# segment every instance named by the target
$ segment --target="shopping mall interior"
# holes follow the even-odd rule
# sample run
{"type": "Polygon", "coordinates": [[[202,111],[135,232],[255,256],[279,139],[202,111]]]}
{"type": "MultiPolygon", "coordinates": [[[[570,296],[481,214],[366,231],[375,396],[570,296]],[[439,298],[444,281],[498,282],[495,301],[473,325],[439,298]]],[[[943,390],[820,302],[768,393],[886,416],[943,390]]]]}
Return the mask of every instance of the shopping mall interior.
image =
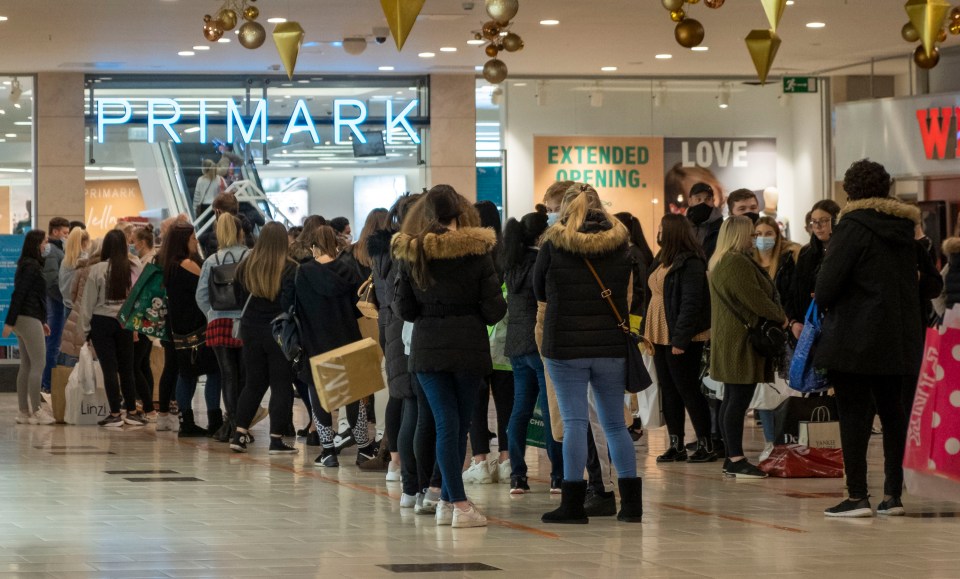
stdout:
{"type": "MultiPolygon", "coordinates": [[[[866,157],[883,164],[894,181],[895,196],[922,209],[923,228],[935,250],[960,227],[960,14],[955,0],[832,0],[0,0],[0,271],[0,312],[9,307],[23,234],[58,217],[84,222],[91,238],[101,238],[120,223],[153,224],[184,213],[200,234],[215,226],[206,191],[213,178],[265,219],[293,228],[311,215],[349,218],[356,238],[370,210],[390,206],[403,195],[447,183],[471,201],[492,201],[505,221],[532,212],[552,182],[570,179],[595,186],[611,213],[627,211],[637,217],[654,252],[661,217],[685,211],[688,199],[665,186],[664,175],[674,167],[709,169],[723,193],[745,188],[756,193],[761,213],[775,217],[788,240],[809,243],[808,213],[818,200],[848,201],[841,182],[850,164],[866,157]]],[[[905,517],[831,519],[822,511],[847,495],[841,470],[825,478],[724,478],[720,463],[657,462],[671,442],[657,419],[633,443],[643,487],[643,524],[592,516],[588,525],[545,525],[540,515],[559,506],[546,452],[531,445],[526,450],[531,492],[511,495],[509,481],[467,485],[467,494],[489,519],[485,528],[450,528],[401,505],[401,483],[354,465],[357,447],[344,446],[338,469],[314,467],[318,449],[290,436],[296,455],[268,454],[269,420],[250,430],[257,440],[243,455],[209,437],[186,438],[148,426],[108,430],[91,425],[19,425],[17,419],[18,341],[5,335],[0,345],[0,572],[2,577],[488,577],[706,577],[955,578],[960,576],[960,479],[953,481],[953,496],[904,493],[905,517]]],[[[877,503],[885,474],[880,434],[869,443],[869,482],[877,503]]],[[[744,435],[745,454],[753,462],[765,447],[758,413],[750,411],[744,435]]],[[[497,438],[497,404],[489,403],[490,446],[505,455],[508,441],[497,438]]],[[[58,366],[52,374],[64,396],[72,370],[58,366]]],[[[311,420],[297,399],[292,422],[299,429],[311,420]]],[[[196,416],[206,416],[202,379],[194,401],[196,416]]]]}

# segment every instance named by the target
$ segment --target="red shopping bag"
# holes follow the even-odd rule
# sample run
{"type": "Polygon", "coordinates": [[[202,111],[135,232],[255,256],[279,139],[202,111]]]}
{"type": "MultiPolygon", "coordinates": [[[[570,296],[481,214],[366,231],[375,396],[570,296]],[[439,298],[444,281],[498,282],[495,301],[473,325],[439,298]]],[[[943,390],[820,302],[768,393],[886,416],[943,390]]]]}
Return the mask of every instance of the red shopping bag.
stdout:
{"type": "Polygon", "coordinates": [[[910,416],[904,461],[905,479],[908,491],[912,494],[936,499],[960,501],[960,325],[949,319],[940,328],[927,330],[923,362],[913,408],[910,416]]]}
{"type": "Polygon", "coordinates": [[[841,449],[810,448],[806,446],[797,444],[790,445],[779,445],[775,447],[768,459],[759,464],[758,468],[772,477],[787,478],[843,478],[843,455],[841,449]]]}

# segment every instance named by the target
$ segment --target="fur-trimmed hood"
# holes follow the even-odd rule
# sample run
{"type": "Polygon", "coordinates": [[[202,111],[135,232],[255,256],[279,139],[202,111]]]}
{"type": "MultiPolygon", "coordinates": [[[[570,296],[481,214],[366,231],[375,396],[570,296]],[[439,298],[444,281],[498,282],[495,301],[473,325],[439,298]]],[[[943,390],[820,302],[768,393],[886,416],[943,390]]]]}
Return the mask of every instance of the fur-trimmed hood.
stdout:
{"type": "Polygon", "coordinates": [[[589,215],[583,226],[577,231],[569,230],[566,224],[559,222],[547,229],[542,238],[543,243],[550,242],[559,249],[576,255],[591,256],[605,254],[626,246],[629,240],[629,233],[625,226],[617,219],[609,220],[605,218],[599,219],[597,215],[589,215]]]}
{"type": "Polygon", "coordinates": [[[920,222],[921,214],[919,208],[889,197],[887,198],[871,198],[849,202],[841,213],[839,224],[853,222],[871,231],[874,235],[888,243],[899,245],[915,245],[915,228],[920,222]]]}
{"type": "Polygon", "coordinates": [[[921,223],[921,214],[920,209],[916,206],[908,204],[891,197],[885,198],[870,198],[848,202],[841,212],[840,217],[841,220],[856,211],[865,210],[873,210],[891,216],[909,220],[915,224],[921,223]]]}
{"type": "MultiPolygon", "coordinates": [[[[470,256],[480,256],[490,253],[496,245],[496,235],[492,228],[465,227],[460,229],[450,231],[440,234],[427,234],[423,241],[423,250],[429,260],[436,260],[455,259],[470,256]]],[[[419,242],[417,238],[403,233],[397,233],[392,240],[393,254],[395,258],[411,262],[415,260],[417,255],[419,242]]]]}
{"type": "Polygon", "coordinates": [[[395,232],[387,229],[376,230],[368,239],[367,244],[367,249],[370,256],[375,259],[390,253],[391,247],[391,242],[395,232]]]}
{"type": "Polygon", "coordinates": [[[960,237],[952,237],[945,240],[942,245],[943,253],[949,255],[953,255],[960,254],[960,237]]]}

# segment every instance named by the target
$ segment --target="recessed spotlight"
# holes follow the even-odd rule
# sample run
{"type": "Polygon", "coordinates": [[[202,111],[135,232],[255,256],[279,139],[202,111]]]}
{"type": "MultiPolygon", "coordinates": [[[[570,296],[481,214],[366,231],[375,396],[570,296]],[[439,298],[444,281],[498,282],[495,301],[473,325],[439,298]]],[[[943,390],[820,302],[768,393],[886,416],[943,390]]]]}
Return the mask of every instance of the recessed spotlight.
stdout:
{"type": "Polygon", "coordinates": [[[180,51],[179,53],[178,51],[178,56],[188,57],[190,56],[194,56],[196,52],[190,51],[180,51]]]}
{"type": "Polygon", "coordinates": [[[197,51],[206,51],[210,50],[210,46],[201,45],[196,46],[192,47],[192,50],[197,51]]]}
{"type": "Polygon", "coordinates": [[[310,84],[310,81],[305,79],[303,80],[297,80],[298,84],[310,84]]]}
{"type": "Polygon", "coordinates": [[[787,6],[791,6],[795,4],[794,0],[787,0],[786,4],[787,6]]]}
{"type": "Polygon", "coordinates": [[[663,53],[665,54],[658,54],[654,57],[657,59],[664,60],[668,59],[672,59],[672,54],[667,54],[663,53]]]}
{"type": "Polygon", "coordinates": [[[422,52],[417,55],[421,58],[432,58],[436,56],[436,54],[432,52],[422,52]]]}
{"type": "Polygon", "coordinates": [[[4,16],[0,16],[0,22],[3,22],[8,21],[8,17],[4,16]]]}
{"type": "Polygon", "coordinates": [[[699,52],[705,52],[709,50],[709,47],[703,46],[696,46],[691,49],[691,50],[699,52]]]}
{"type": "Polygon", "coordinates": [[[391,66],[381,66],[377,69],[380,71],[394,71],[395,69],[395,67],[391,66]]]}
{"type": "Polygon", "coordinates": [[[5,134],[6,139],[7,138],[16,138],[17,136],[17,134],[13,133],[9,133],[5,134]]]}
{"type": "Polygon", "coordinates": [[[439,52],[446,52],[448,53],[457,52],[458,49],[455,47],[441,47],[439,52]]]}
{"type": "Polygon", "coordinates": [[[606,72],[613,72],[618,70],[618,67],[614,66],[605,66],[601,68],[601,71],[606,72]]]}
{"type": "Polygon", "coordinates": [[[485,68],[483,66],[477,65],[479,66],[475,66],[475,70],[477,71],[481,71],[485,68]]]}
{"type": "Polygon", "coordinates": [[[827,25],[826,24],[822,22],[810,22],[806,24],[806,28],[810,28],[817,29],[823,28],[827,25]]]}
{"type": "Polygon", "coordinates": [[[541,20],[539,23],[544,26],[555,26],[560,24],[560,21],[555,19],[544,19],[546,20],[541,20]]]}
{"type": "Polygon", "coordinates": [[[216,42],[226,44],[231,42],[232,41],[228,38],[221,38],[216,42]]]}
{"type": "Polygon", "coordinates": [[[523,87],[527,86],[527,83],[523,82],[516,82],[518,83],[514,83],[513,86],[518,87],[523,87]]]}
{"type": "Polygon", "coordinates": [[[274,17],[276,18],[271,18],[266,21],[269,23],[277,24],[280,23],[286,23],[288,19],[280,17],[274,17]]]}
{"type": "Polygon", "coordinates": [[[485,41],[481,39],[471,39],[467,41],[468,46],[469,45],[481,45],[485,44],[485,41]]]}

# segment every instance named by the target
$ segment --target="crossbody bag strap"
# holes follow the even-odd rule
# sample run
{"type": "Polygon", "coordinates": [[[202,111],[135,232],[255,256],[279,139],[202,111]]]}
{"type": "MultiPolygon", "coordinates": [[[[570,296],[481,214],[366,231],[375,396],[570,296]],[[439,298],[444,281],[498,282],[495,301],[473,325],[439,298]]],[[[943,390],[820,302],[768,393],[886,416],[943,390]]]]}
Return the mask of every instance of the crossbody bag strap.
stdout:
{"type": "Polygon", "coordinates": [[[740,314],[730,301],[718,290],[716,293],[721,302],[729,309],[734,316],[743,325],[749,330],[751,327],[745,319],[740,314]]]}
{"type": "Polygon", "coordinates": [[[618,327],[626,334],[630,334],[630,329],[621,315],[612,298],[612,291],[607,288],[589,259],[583,258],[586,265],[592,274],[601,290],[601,298],[605,300],[616,319],[618,323],[618,327]]]}

